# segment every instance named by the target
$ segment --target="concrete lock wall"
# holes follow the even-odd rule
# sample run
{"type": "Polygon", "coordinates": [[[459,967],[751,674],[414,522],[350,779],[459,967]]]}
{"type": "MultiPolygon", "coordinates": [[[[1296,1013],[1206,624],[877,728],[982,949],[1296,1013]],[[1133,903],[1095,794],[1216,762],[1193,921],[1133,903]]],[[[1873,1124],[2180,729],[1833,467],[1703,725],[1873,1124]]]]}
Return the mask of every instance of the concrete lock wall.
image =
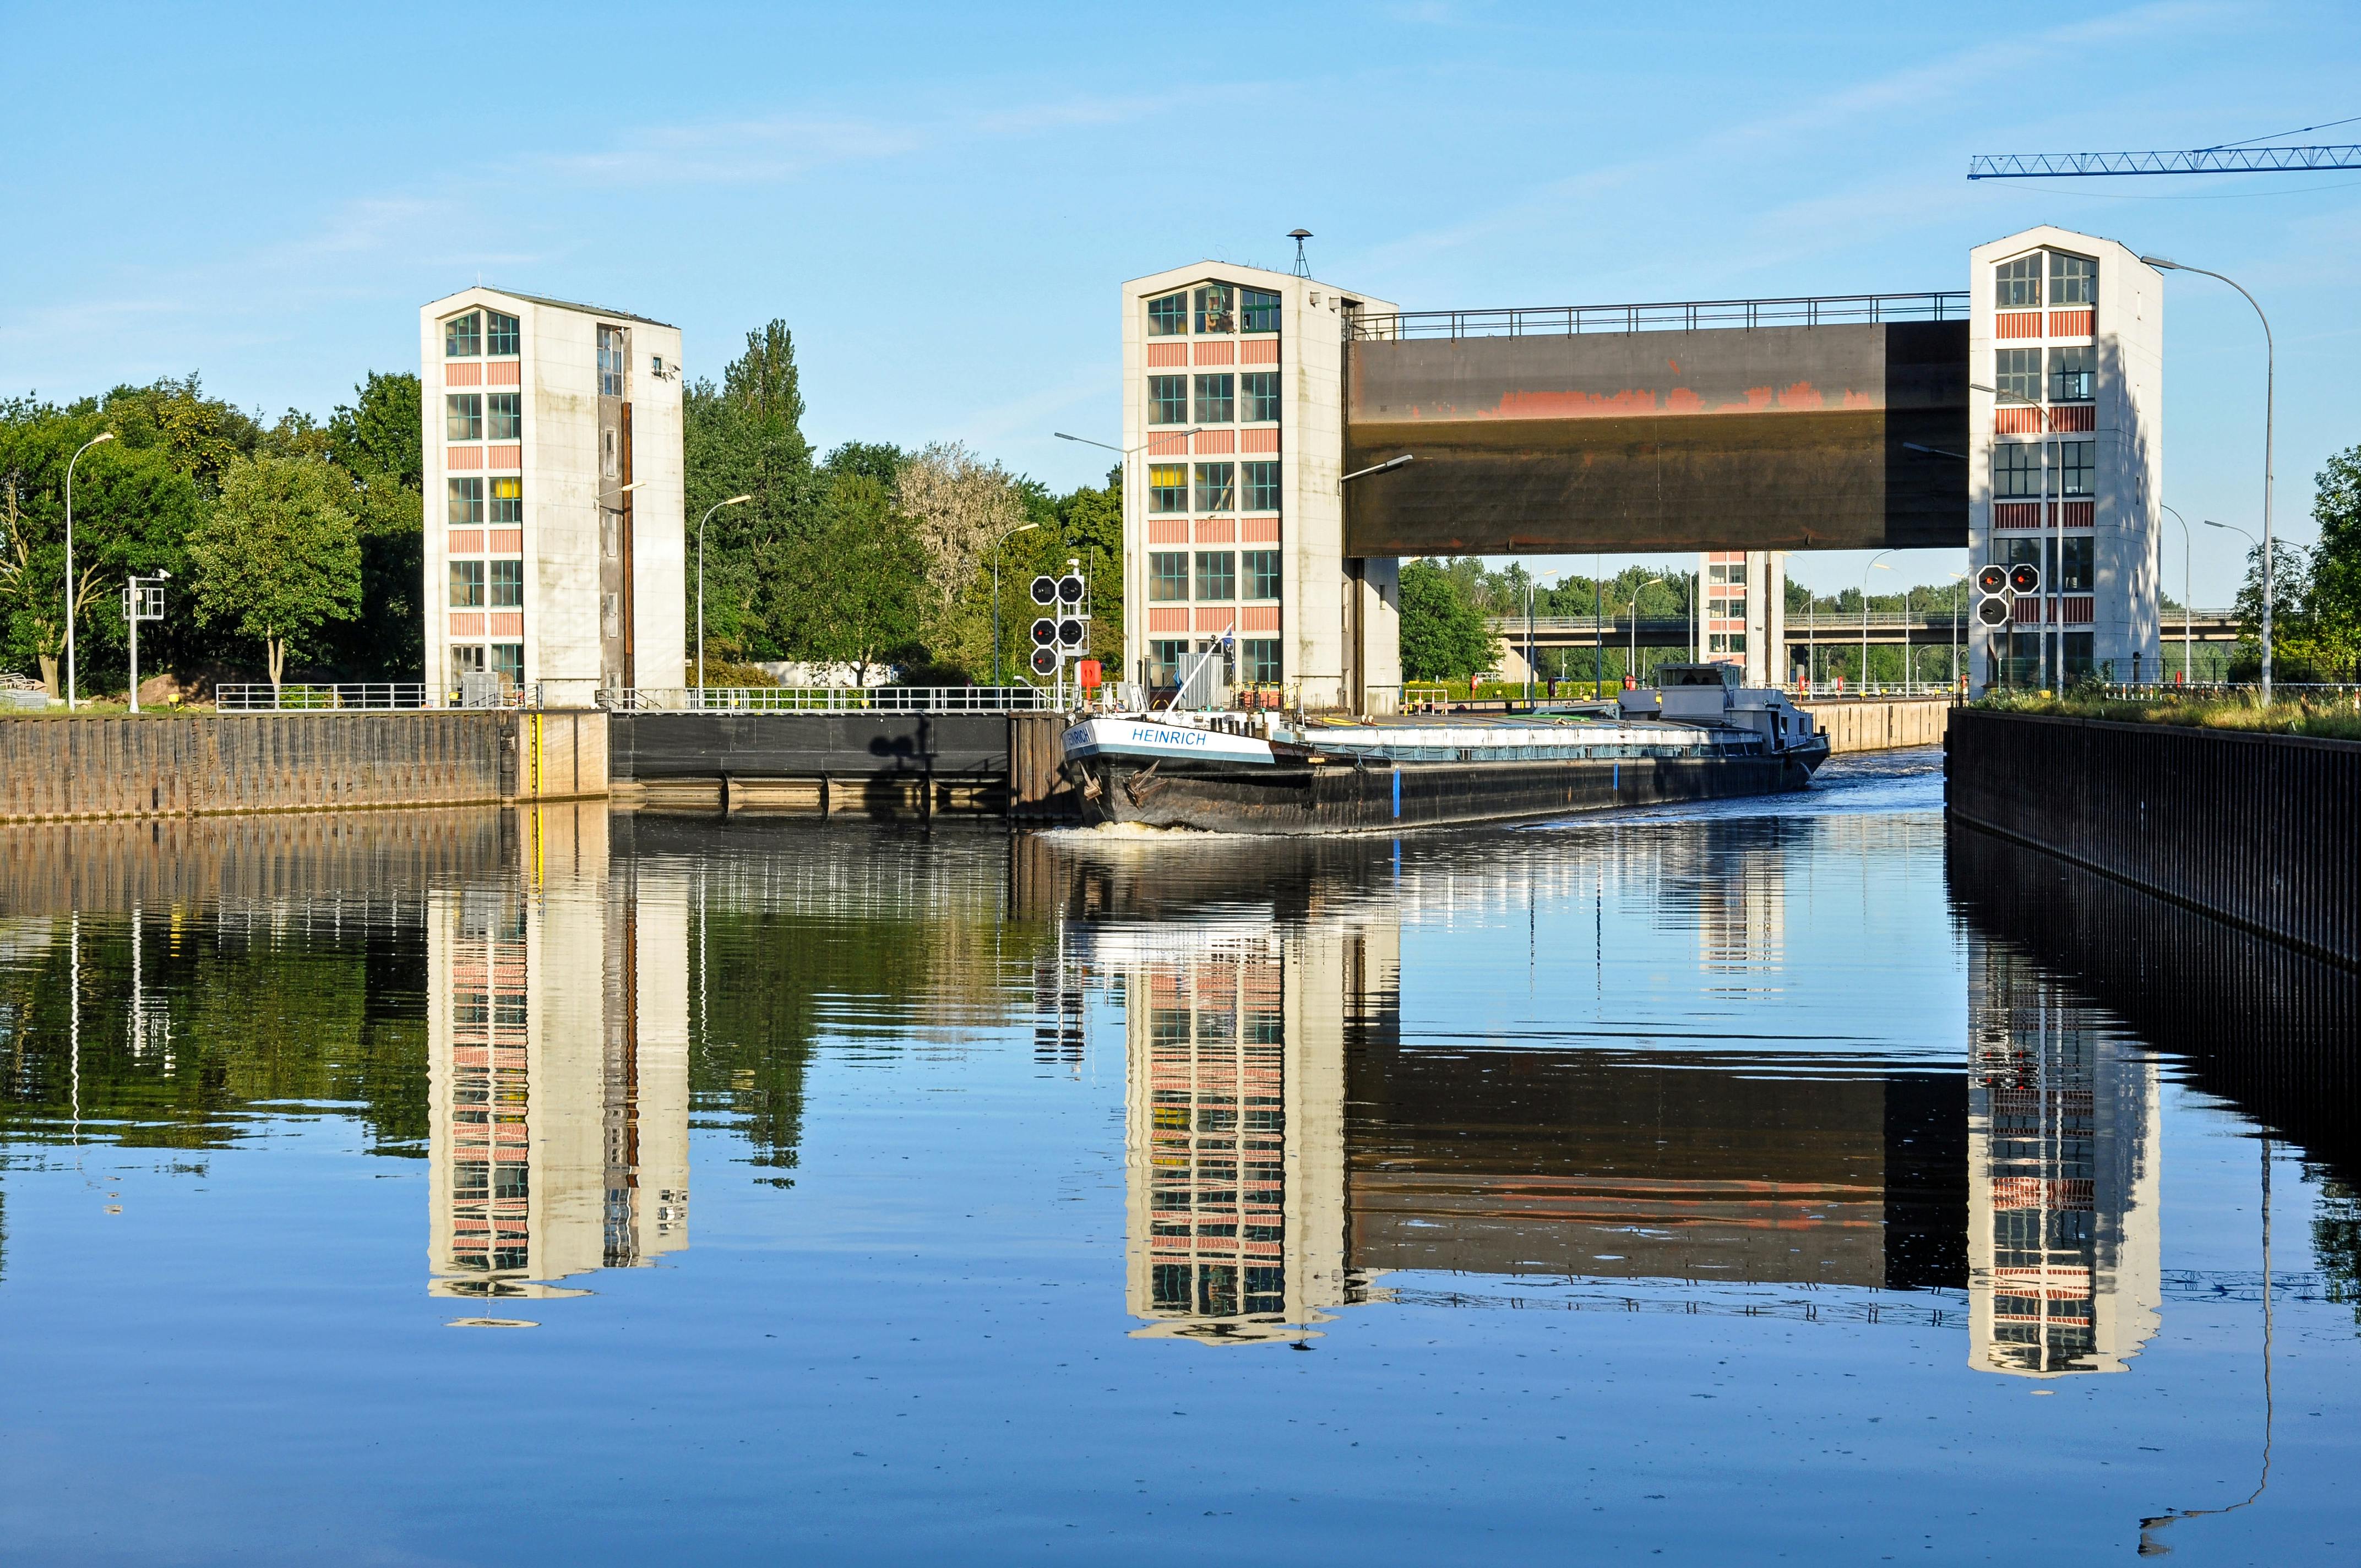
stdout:
{"type": "Polygon", "coordinates": [[[608,790],[605,713],[437,710],[420,712],[300,713],[147,718],[84,718],[0,721],[0,820],[55,820],[422,806],[604,795],[608,790]]]}
{"type": "Polygon", "coordinates": [[[1833,753],[1942,745],[1955,705],[1947,699],[1886,701],[1805,702],[1797,706],[1813,715],[1815,725],[1828,735],[1833,753]]]}
{"type": "Polygon", "coordinates": [[[2336,962],[2361,966],[2361,743],[2184,728],[2006,714],[1963,707],[1954,719],[1947,745],[1947,798],[1952,820],[1994,832],[2336,962]]]}

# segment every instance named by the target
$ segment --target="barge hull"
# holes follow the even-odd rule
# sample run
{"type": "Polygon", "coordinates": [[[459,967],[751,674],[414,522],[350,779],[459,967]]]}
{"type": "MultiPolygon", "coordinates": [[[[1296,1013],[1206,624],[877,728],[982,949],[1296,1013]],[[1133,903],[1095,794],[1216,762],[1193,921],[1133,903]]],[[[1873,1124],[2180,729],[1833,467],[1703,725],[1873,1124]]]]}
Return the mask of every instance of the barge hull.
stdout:
{"type": "Polygon", "coordinates": [[[1084,820],[1258,834],[1368,833],[1783,793],[1807,788],[1813,770],[1826,751],[1797,755],[1551,760],[1517,762],[1324,764],[1263,768],[1140,762],[1117,755],[1081,760],[1084,820]]]}

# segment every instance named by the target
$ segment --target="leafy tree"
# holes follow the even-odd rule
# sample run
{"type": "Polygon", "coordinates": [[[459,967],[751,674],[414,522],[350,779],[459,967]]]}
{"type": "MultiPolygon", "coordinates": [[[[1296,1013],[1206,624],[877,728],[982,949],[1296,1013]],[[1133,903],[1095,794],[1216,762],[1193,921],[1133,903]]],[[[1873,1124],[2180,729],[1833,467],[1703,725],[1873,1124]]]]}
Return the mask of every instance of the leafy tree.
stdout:
{"type": "Polygon", "coordinates": [[[2314,661],[2341,678],[2361,657],[2361,444],[2333,455],[2318,477],[2312,514],[2321,536],[2312,554],[2310,577],[2302,598],[2314,661]]]}
{"type": "MultiPolygon", "coordinates": [[[[702,379],[686,389],[684,407],[687,521],[691,531],[714,503],[734,495],[752,495],[752,503],[716,513],[708,528],[706,577],[708,644],[733,657],[781,653],[778,607],[765,603],[770,589],[792,572],[791,555],[805,532],[813,502],[811,450],[799,426],[805,411],[791,334],[784,322],[775,320],[747,335],[745,353],[727,367],[720,388],[702,379]]],[[[692,570],[686,587],[692,600],[696,590],[692,570]]]]}
{"type": "Polygon", "coordinates": [[[989,551],[1001,536],[1027,521],[1028,495],[1019,480],[996,463],[988,463],[961,444],[939,443],[927,447],[902,465],[895,491],[895,510],[908,520],[923,565],[920,637],[930,658],[939,664],[972,671],[990,664],[989,551]]]}
{"type": "Polygon", "coordinates": [[[864,685],[871,669],[910,652],[918,630],[919,589],[925,562],[906,523],[894,515],[890,492],[873,477],[843,472],[829,477],[813,532],[796,554],[779,598],[789,642],[801,656],[817,662],[851,663],[864,685]]]}
{"type": "Polygon", "coordinates": [[[891,490],[898,480],[901,468],[909,456],[897,446],[889,443],[843,443],[831,450],[824,459],[823,466],[830,474],[859,474],[873,479],[891,490]]]}
{"type": "Polygon", "coordinates": [[[363,480],[386,476],[416,492],[423,489],[423,466],[421,384],[414,372],[370,372],[356,387],[356,403],[337,407],[327,422],[327,457],[346,472],[363,480]]]}
{"type": "Polygon", "coordinates": [[[324,630],[318,642],[318,654],[349,679],[415,679],[424,665],[423,452],[420,379],[410,372],[372,372],[356,386],[356,401],[335,410],[325,427],[325,455],[347,478],[361,555],[362,592],[360,614],[324,630]]]}
{"type": "Polygon", "coordinates": [[[223,476],[236,459],[255,455],[266,434],[259,420],[203,392],[199,376],[193,372],[184,378],[164,378],[147,387],[117,386],[102,400],[99,411],[127,449],[158,451],[209,495],[217,492],[223,476]]]}
{"type": "Polygon", "coordinates": [[[361,589],[360,549],[347,487],[329,464],[295,458],[267,457],[236,461],[224,471],[221,497],[189,544],[196,573],[197,618],[205,624],[226,623],[266,644],[271,684],[280,684],[289,646],[309,637],[323,622],[347,620],[358,610],[361,589]]]}
{"type": "Polygon", "coordinates": [[[1414,681],[1467,678],[1493,663],[1496,643],[1480,611],[1465,598],[1459,584],[1445,568],[1430,560],[1419,559],[1404,565],[1400,577],[1400,651],[1404,674],[1414,681]]]}

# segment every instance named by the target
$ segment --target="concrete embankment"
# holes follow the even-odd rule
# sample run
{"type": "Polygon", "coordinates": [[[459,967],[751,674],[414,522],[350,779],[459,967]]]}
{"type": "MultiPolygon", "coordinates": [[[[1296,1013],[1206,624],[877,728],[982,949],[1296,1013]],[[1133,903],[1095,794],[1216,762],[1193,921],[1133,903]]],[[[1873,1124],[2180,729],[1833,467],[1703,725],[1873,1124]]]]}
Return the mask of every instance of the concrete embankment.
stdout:
{"type": "MultiPolygon", "coordinates": [[[[2158,725],[2125,724],[1961,708],[1953,717],[1947,744],[1947,798],[1952,820],[2008,838],[2340,964],[2361,963],[2361,743],[2158,725]]],[[[2159,973],[2154,983],[2171,986],[2175,977],[2159,973]]]]}
{"type": "Polygon", "coordinates": [[[1805,701],[1796,705],[1813,715],[1816,726],[1828,736],[1833,753],[1942,745],[1954,704],[1949,698],[1885,700],[1805,701]]]}
{"type": "Polygon", "coordinates": [[[431,806],[605,795],[608,791],[607,715],[599,712],[438,711],[302,713],[140,718],[82,718],[0,720],[0,821],[63,820],[431,806]]]}

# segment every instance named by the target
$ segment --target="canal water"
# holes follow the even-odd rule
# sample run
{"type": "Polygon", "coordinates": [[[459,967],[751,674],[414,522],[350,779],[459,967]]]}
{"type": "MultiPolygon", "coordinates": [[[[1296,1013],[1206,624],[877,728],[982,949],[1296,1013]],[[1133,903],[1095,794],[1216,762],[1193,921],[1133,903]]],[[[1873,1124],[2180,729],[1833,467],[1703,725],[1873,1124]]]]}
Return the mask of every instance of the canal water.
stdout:
{"type": "Polygon", "coordinates": [[[2192,1563],[2350,1562],[2361,1553],[2353,982],[2002,844],[1946,836],[1938,756],[1840,761],[1810,795],[1489,831],[1302,843],[1093,832],[905,834],[801,821],[632,817],[588,806],[4,830],[0,842],[0,1556],[81,1563],[1183,1561],[2059,1562],[2165,1551],[2192,1563]]]}

